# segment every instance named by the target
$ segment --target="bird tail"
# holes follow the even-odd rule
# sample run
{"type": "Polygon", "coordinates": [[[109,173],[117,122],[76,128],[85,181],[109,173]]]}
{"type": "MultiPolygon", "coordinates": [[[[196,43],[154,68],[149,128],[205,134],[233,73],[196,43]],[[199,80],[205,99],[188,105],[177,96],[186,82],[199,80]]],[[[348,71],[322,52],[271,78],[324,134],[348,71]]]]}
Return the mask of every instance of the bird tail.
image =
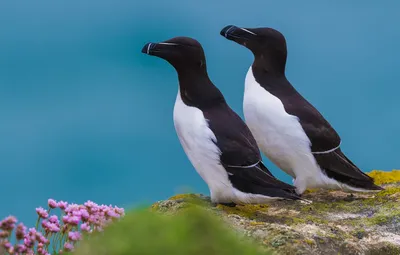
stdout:
{"type": "Polygon", "coordinates": [[[383,190],[383,188],[375,184],[373,178],[367,175],[363,172],[349,159],[348,159],[340,149],[340,148],[330,153],[324,154],[313,154],[320,166],[325,172],[327,176],[347,185],[354,191],[366,191],[383,190]]]}
{"type": "Polygon", "coordinates": [[[241,191],[246,193],[250,193],[256,195],[262,195],[276,198],[292,200],[298,200],[302,198],[296,193],[296,188],[291,185],[281,181],[274,177],[272,174],[262,162],[260,162],[253,167],[249,168],[237,168],[225,167],[229,173],[229,178],[233,186],[237,189],[241,191]]]}

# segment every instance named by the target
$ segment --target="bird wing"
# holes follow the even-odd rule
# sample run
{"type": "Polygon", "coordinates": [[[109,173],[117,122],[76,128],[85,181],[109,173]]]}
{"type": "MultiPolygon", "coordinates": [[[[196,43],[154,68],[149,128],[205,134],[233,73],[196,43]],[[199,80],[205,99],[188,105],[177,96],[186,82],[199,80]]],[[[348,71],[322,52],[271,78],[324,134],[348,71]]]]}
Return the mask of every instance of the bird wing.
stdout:
{"type": "MultiPolygon", "coordinates": [[[[314,154],[314,156],[321,169],[324,169],[329,177],[333,177],[336,179],[343,179],[347,178],[347,179],[351,178],[364,181],[371,182],[373,179],[364,173],[352,162],[344,155],[340,148],[336,150],[325,154],[314,154]]],[[[341,181],[346,183],[346,180],[341,181]]]]}
{"type": "Polygon", "coordinates": [[[303,100],[295,100],[291,101],[284,103],[285,109],[288,113],[295,116],[299,118],[299,121],[302,127],[309,139],[311,143],[311,151],[314,153],[321,153],[329,151],[339,147],[341,143],[341,138],[329,123],[322,115],[318,110],[313,107],[310,103],[303,98],[303,100]]]}
{"type": "Polygon", "coordinates": [[[215,107],[211,107],[203,110],[204,116],[208,121],[209,127],[213,132],[216,137],[216,141],[214,141],[220,150],[221,152],[220,161],[227,165],[234,166],[249,166],[261,161],[261,156],[256,142],[253,136],[247,126],[239,116],[225,103],[215,107]]]}
{"type": "Polygon", "coordinates": [[[215,142],[221,151],[220,160],[222,165],[227,170],[229,178],[233,185],[243,192],[295,199],[296,197],[294,187],[281,181],[274,177],[270,171],[262,164],[261,157],[256,141],[247,126],[239,116],[226,105],[218,107],[214,107],[209,109],[203,110],[204,116],[208,119],[210,128],[216,136],[215,142]]]}
{"type": "Polygon", "coordinates": [[[371,185],[372,179],[364,173],[351,161],[344,155],[340,148],[341,142],[341,138],[329,123],[315,107],[314,107],[296,91],[294,92],[291,97],[286,97],[284,102],[285,110],[290,114],[297,116],[302,127],[311,142],[311,150],[319,166],[326,171],[329,177],[340,178],[346,183],[347,179],[351,178],[355,181],[358,180],[365,183],[361,186],[371,185]]]}
{"type": "Polygon", "coordinates": [[[229,177],[232,183],[235,187],[241,188],[247,192],[252,193],[259,193],[257,192],[250,192],[258,189],[257,187],[277,189],[282,189],[291,192],[295,192],[295,187],[279,180],[273,176],[264,164],[260,160],[256,165],[244,167],[236,167],[225,165],[224,166],[228,173],[229,173],[229,177]]]}

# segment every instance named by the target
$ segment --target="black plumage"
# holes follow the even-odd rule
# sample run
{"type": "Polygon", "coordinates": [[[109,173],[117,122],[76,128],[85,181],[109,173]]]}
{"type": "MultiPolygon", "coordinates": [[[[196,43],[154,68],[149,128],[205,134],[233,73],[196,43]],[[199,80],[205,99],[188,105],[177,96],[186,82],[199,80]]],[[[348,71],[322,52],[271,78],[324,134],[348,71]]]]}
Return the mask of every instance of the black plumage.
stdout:
{"type": "Polygon", "coordinates": [[[267,91],[281,101],[285,109],[286,113],[297,117],[302,128],[310,141],[311,151],[317,163],[327,176],[340,182],[356,188],[370,190],[380,190],[382,188],[374,184],[372,179],[364,173],[352,162],[344,155],[340,148],[341,142],[341,138],[329,123],[316,108],[311,105],[307,100],[300,95],[287,79],[285,73],[287,54],[286,38],[277,30],[270,28],[240,28],[230,25],[222,29],[220,33],[226,38],[244,46],[250,50],[254,56],[254,61],[252,65],[252,73],[257,83],[267,91]]]}
{"type": "MultiPolygon", "coordinates": [[[[178,75],[180,97],[185,105],[189,107],[194,107],[198,109],[202,112],[210,130],[214,133],[215,139],[211,136],[209,139],[216,145],[219,150],[219,163],[227,172],[227,176],[233,187],[240,191],[254,195],[262,195],[270,197],[277,197],[287,199],[299,199],[299,196],[295,194],[295,187],[280,181],[274,177],[268,169],[263,165],[257,144],[246,124],[227,104],[224,97],[220,91],[212,82],[208,76],[204,52],[199,42],[191,38],[185,37],[176,37],[161,43],[148,43],[143,48],[141,52],[157,56],[166,60],[174,67],[178,75]]],[[[194,142],[194,146],[199,145],[194,142]]]]}

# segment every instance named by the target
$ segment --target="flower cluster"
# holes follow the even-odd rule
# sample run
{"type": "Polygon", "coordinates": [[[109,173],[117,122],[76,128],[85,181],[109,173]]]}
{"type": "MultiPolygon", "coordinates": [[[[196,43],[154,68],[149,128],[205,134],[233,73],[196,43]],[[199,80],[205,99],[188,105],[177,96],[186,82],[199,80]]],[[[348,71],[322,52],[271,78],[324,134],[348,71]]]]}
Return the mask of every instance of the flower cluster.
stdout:
{"type": "Polygon", "coordinates": [[[64,251],[72,251],[76,245],[82,238],[82,234],[102,231],[108,225],[124,215],[124,209],[114,206],[99,205],[91,201],[88,201],[82,205],[74,204],[69,204],[63,201],[58,202],[52,199],[48,199],[48,210],[41,207],[35,209],[38,215],[36,227],[27,229],[21,222],[17,225],[17,219],[11,215],[0,221],[0,254],[5,251],[9,254],[14,254],[19,255],[23,254],[28,255],[50,255],[50,252],[57,252],[61,254],[64,251]],[[50,215],[53,209],[59,209],[61,213],[50,215]],[[15,237],[14,244],[10,241],[15,237]]]}

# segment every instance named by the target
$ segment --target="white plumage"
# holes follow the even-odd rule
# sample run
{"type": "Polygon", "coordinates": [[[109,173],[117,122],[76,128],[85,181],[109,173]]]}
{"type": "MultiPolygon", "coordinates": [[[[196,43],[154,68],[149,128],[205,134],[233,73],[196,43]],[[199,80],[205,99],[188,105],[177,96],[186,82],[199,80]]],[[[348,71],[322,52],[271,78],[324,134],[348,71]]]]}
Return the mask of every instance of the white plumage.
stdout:
{"type": "Polygon", "coordinates": [[[220,164],[220,151],[216,144],[216,137],[209,127],[208,122],[205,118],[203,113],[199,108],[188,106],[182,101],[179,89],[175,103],[173,116],[175,128],[179,139],[183,148],[191,163],[202,178],[207,184],[209,188],[212,202],[217,203],[264,203],[272,199],[280,199],[278,198],[244,193],[234,188],[228,178],[228,174],[224,167],[220,164]]]}
{"type": "Polygon", "coordinates": [[[270,93],[255,80],[251,66],[245,78],[245,89],[243,106],[245,119],[246,123],[254,136],[261,150],[271,161],[288,174],[295,178],[293,182],[296,189],[299,194],[303,193],[307,188],[316,188],[320,187],[331,188],[337,188],[356,191],[364,191],[363,189],[359,189],[340,183],[333,179],[328,177],[322,172],[311,151],[311,144],[299,121],[298,117],[288,114],[285,109],[281,100],[270,93]]]}

